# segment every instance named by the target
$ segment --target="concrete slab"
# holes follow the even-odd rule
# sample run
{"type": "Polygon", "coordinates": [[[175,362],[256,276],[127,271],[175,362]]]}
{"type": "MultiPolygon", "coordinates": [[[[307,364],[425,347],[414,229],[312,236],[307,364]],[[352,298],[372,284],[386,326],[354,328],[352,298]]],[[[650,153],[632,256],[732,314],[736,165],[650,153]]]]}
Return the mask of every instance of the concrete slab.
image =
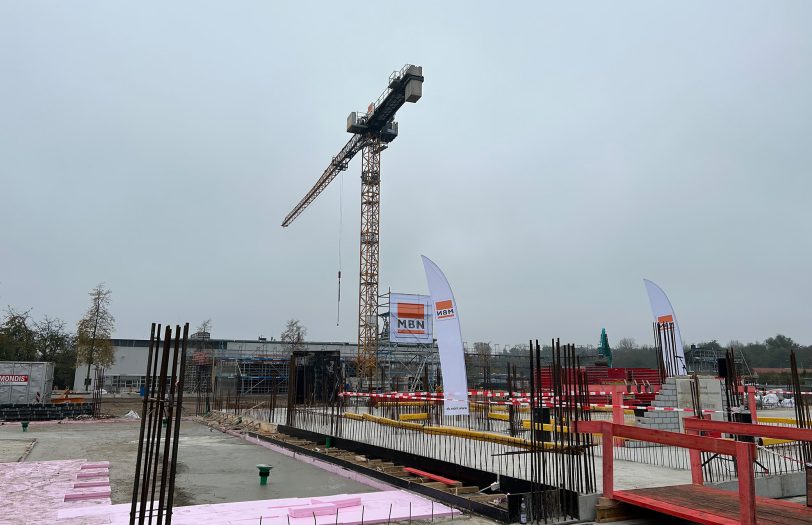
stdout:
{"type": "MultiPolygon", "coordinates": [[[[368,492],[375,489],[362,483],[326,472],[316,467],[267,449],[219,432],[213,432],[207,427],[191,422],[182,422],[178,454],[179,458],[175,498],[176,506],[295,497],[310,497],[368,492]],[[256,465],[262,463],[274,466],[267,486],[260,486],[256,465]]],[[[30,438],[39,440],[26,462],[86,458],[91,462],[108,461],[112,503],[128,503],[132,493],[139,428],[138,422],[130,423],[42,424],[29,428],[30,438]]],[[[13,446],[12,441],[19,440],[20,428],[8,425],[0,426],[0,445],[13,446]]],[[[5,488],[0,488],[0,500],[5,501],[5,488]]],[[[78,480],[74,473],[70,480],[71,485],[78,480]]]]}
{"type": "Polygon", "coordinates": [[[10,439],[0,440],[0,463],[15,462],[19,461],[27,454],[29,450],[35,443],[35,439],[20,439],[8,438],[10,439]]]}

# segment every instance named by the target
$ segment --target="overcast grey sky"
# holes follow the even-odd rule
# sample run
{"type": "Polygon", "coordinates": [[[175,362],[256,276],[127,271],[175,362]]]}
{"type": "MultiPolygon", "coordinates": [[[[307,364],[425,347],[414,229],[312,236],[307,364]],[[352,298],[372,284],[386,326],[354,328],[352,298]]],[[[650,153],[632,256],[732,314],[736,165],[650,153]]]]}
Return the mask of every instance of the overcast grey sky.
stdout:
{"type": "Polygon", "coordinates": [[[150,322],[213,321],[213,336],[231,338],[278,337],[287,318],[300,318],[313,340],[356,340],[360,157],[286,230],[279,225],[349,137],[344,129],[347,113],[365,108],[384,89],[390,72],[408,62],[424,66],[424,98],[399,112],[400,135],[382,158],[381,288],[410,294],[427,292],[420,254],[430,257],[446,272],[457,297],[464,340],[504,344],[556,337],[581,344],[596,344],[603,326],[613,342],[623,336],[650,343],[650,310],[641,279],[649,277],[665,289],[674,305],[686,343],[712,339],[761,340],[780,332],[806,344],[812,343],[812,181],[812,2],[355,2],[0,2],[0,303],[59,317],[73,325],[88,306],[87,291],[103,280],[112,290],[118,337],[146,338],[150,322]],[[341,326],[335,326],[340,204],[343,197],[341,326]]]}

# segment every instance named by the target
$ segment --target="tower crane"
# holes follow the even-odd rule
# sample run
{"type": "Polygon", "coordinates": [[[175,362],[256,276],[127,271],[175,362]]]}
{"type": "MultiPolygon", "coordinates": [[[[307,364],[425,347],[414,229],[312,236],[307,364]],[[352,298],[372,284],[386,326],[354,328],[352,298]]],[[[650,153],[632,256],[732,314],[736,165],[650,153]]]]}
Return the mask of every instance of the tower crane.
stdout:
{"type": "Polygon", "coordinates": [[[405,102],[416,103],[422,96],[422,84],[424,80],[422,67],[408,64],[401,69],[392,73],[387,87],[376,101],[369,105],[366,112],[353,112],[348,115],[346,130],[353,135],[330,163],[316,183],[282,221],[282,227],[287,227],[304,211],[339,173],[347,169],[350,161],[358,152],[362,150],[359,299],[357,373],[358,378],[371,379],[375,374],[377,355],[380,216],[380,153],[398,136],[398,124],[394,120],[395,115],[405,102]]]}

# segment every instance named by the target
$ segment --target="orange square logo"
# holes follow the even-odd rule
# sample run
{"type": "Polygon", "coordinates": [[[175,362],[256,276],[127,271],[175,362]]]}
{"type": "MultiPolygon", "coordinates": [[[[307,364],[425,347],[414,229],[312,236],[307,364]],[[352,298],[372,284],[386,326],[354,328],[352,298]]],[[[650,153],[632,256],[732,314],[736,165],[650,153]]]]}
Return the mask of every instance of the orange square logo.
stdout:
{"type": "Polygon", "coordinates": [[[455,313],[453,304],[452,300],[446,300],[444,301],[440,301],[435,303],[435,314],[437,319],[442,319],[451,318],[455,317],[455,313]]]}
{"type": "Polygon", "coordinates": [[[413,303],[397,303],[397,317],[402,318],[423,319],[425,316],[425,307],[423,304],[413,303]]]}
{"type": "Polygon", "coordinates": [[[426,335],[427,329],[425,315],[425,305],[417,303],[397,303],[396,311],[397,321],[397,325],[396,330],[398,334],[421,335],[426,335]]]}

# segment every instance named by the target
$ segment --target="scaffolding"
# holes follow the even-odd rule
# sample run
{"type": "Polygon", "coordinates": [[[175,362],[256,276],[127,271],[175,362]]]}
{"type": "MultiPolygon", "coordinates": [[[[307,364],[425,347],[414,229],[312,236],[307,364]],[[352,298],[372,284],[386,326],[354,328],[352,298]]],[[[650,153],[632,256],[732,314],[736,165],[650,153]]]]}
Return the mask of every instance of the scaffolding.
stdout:
{"type": "Polygon", "coordinates": [[[378,350],[377,359],[382,388],[392,391],[422,391],[433,387],[433,385],[423,385],[427,371],[429,378],[434,378],[439,367],[439,354],[436,342],[431,344],[409,343],[398,343],[389,341],[390,299],[391,290],[380,296],[378,308],[379,312],[381,330],[378,335],[378,350]]]}
{"type": "Polygon", "coordinates": [[[194,393],[204,393],[211,392],[212,386],[213,362],[214,351],[209,332],[200,331],[190,336],[189,340],[190,354],[189,366],[186,367],[184,375],[184,391],[194,393]]]}
{"type": "MultiPolygon", "coordinates": [[[[689,372],[696,373],[700,375],[717,375],[719,370],[719,359],[726,359],[726,350],[722,348],[717,349],[715,348],[699,347],[692,345],[685,353],[686,365],[689,372]]],[[[752,372],[740,348],[733,349],[737,374],[741,377],[752,377],[752,372]]]]}

